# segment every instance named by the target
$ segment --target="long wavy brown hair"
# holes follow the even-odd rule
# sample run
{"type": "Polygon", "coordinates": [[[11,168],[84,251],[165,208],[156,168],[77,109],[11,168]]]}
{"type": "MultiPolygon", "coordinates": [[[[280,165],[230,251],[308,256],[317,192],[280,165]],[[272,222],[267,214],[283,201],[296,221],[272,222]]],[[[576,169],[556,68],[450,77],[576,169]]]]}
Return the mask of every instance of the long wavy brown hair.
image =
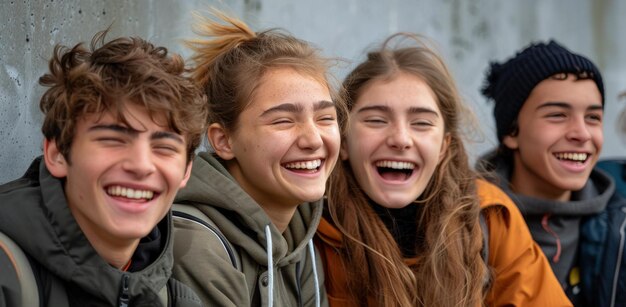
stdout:
{"type": "Polygon", "coordinates": [[[460,124],[461,116],[466,110],[459,95],[454,81],[442,58],[419,37],[411,34],[399,33],[388,38],[379,49],[369,53],[366,60],[355,68],[345,79],[344,85],[348,109],[352,109],[358,99],[362,88],[374,80],[391,78],[401,72],[412,74],[425,80],[435,94],[438,106],[444,118],[445,132],[449,139],[449,147],[425,190],[416,202],[423,207],[417,218],[418,231],[425,241],[418,247],[415,264],[408,265],[404,260],[399,247],[389,231],[368,202],[367,196],[359,187],[347,160],[336,168],[328,183],[328,208],[334,224],[344,236],[343,245],[340,251],[347,277],[350,297],[361,306],[373,304],[377,306],[481,306],[484,296],[483,287],[487,272],[485,264],[481,256],[482,236],[479,224],[480,209],[475,186],[476,175],[470,168],[467,155],[461,137],[460,124]],[[409,46],[393,47],[392,43],[397,41],[414,43],[409,46]]]}

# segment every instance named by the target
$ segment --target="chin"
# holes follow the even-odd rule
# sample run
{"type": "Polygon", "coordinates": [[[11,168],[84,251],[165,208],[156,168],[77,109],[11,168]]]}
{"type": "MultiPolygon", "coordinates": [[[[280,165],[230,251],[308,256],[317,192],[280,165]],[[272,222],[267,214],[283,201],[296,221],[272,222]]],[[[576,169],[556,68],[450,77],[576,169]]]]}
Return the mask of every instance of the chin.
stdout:
{"type": "Polygon", "coordinates": [[[299,198],[301,201],[298,203],[305,202],[312,202],[316,201],[320,199],[324,196],[324,190],[321,191],[316,191],[304,194],[305,195],[301,194],[299,198]]]}
{"type": "Polygon", "coordinates": [[[140,239],[148,235],[153,228],[156,227],[156,222],[154,226],[149,228],[142,225],[140,226],[134,225],[130,225],[130,227],[126,227],[123,229],[119,229],[117,232],[117,237],[122,238],[130,240],[140,239]]]}
{"type": "Polygon", "coordinates": [[[117,234],[117,237],[123,240],[135,240],[140,239],[145,237],[149,232],[140,232],[135,231],[131,232],[125,232],[117,234]]]}
{"type": "Polygon", "coordinates": [[[583,178],[572,178],[569,180],[553,181],[554,186],[555,186],[561,189],[569,191],[577,191],[582,189],[585,185],[588,180],[589,176],[588,175],[583,178]]]}
{"type": "Polygon", "coordinates": [[[374,200],[375,202],[381,206],[391,209],[400,209],[405,207],[411,204],[414,200],[415,199],[393,199],[391,200],[387,199],[383,201],[379,201],[375,199],[374,200]]]}
{"type": "Polygon", "coordinates": [[[302,200],[302,202],[314,202],[320,199],[324,196],[323,192],[322,194],[318,194],[305,197],[302,200]]]}
{"type": "Polygon", "coordinates": [[[573,191],[578,191],[582,189],[585,185],[586,181],[581,184],[577,183],[573,184],[568,184],[564,185],[564,189],[566,190],[573,191]]]}

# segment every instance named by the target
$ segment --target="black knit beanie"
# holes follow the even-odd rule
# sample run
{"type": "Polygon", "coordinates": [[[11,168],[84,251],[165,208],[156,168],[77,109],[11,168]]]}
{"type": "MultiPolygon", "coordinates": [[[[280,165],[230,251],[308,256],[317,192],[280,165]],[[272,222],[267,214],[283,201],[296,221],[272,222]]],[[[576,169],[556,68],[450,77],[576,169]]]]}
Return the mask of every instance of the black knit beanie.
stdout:
{"type": "Polygon", "coordinates": [[[549,77],[558,73],[577,73],[586,72],[596,84],[602,97],[602,102],[604,106],[604,90],[602,78],[598,69],[588,58],[571,52],[553,40],[546,43],[540,43],[532,44],[516,54],[516,56],[501,64],[493,61],[490,65],[482,92],[486,97],[495,100],[494,115],[497,128],[498,141],[502,141],[503,137],[511,133],[513,128],[512,123],[516,120],[522,106],[536,85],[549,77]]]}

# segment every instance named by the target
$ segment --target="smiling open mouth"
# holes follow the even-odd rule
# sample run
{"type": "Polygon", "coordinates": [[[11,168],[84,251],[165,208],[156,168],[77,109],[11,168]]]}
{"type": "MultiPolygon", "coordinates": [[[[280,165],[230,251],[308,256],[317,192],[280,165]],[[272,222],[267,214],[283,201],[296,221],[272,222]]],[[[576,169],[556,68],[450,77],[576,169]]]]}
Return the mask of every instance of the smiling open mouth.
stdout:
{"type": "Polygon", "coordinates": [[[579,163],[585,163],[590,156],[589,154],[585,153],[555,153],[554,156],[559,160],[563,161],[567,161],[579,163]]]}
{"type": "Polygon", "coordinates": [[[320,159],[314,159],[316,160],[302,161],[285,163],[283,166],[291,171],[297,172],[301,172],[312,173],[319,171],[320,168],[322,164],[322,160],[320,159]]]}
{"type": "Polygon", "coordinates": [[[386,180],[403,181],[407,180],[413,173],[415,169],[415,164],[410,162],[390,161],[383,160],[385,161],[376,161],[375,165],[380,176],[386,180]]]}
{"type": "Polygon", "coordinates": [[[122,197],[130,199],[139,200],[146,200],[148,201],[154,198],[155,192],[148,190],[139,190],[121,186],[114,185],[116,186],[109,186],[106,190],[107,194],[111,196],[118,197],[122,197]]]}

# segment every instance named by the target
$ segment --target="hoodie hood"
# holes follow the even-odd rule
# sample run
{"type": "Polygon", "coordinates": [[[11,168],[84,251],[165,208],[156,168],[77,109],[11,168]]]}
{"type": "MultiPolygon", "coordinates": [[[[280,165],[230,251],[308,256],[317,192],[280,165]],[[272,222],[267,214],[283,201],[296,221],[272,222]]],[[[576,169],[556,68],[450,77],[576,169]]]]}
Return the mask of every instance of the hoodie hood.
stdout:
{"type": "Polygon", "coordinates": [[[614,179],[615,183],[615,193],[626,199],[626,160],[622,159],[610,159],[597,162],[597,168],[598,168],[606,172],[614,179]]]}
{"type": "Polygon", "coordinates": [[[175,202],[193,205],[209,217],[232,244],[249,255],[260,265],[268,266],[268,251],[271,246],[272,253],[271,258],[276,269],[285,266],[293,264],[301,260],[309,242],[312,238],[320,221],[323,207],[321,201],[300,204],[283,234],[274,226],[266,213],[240,186],[221,163],[211,153],[202,152],[194,160],[191,176],[186,186],[177,194],[175,202]]]}
{"type": "Polygon", "coordinates": [[[571,200],[564,204],[563,202],[526,196],[513,192],[509,185],[513,165],[503,157],[497,154],[497,150],[488,153],[479,160],[477,167],[479,171],[485,172],[490,181],[496,184],[512,198],[524,216],[549,214],[554,215],[581,216],[596,214],[601,212],[605,209],[607,204],[615,189],[615,185],[612,179],[605,173],[596,168],[591,172],[589,180],[581,190],[573,191],[571,196],[571,200]]]}
{"type": "MultiPolygon", "coordinates": [[[[170,236],[171,215],[161,221],[152,234],[160,234],[161,246],[155,261],[138,272],[123,272],[111,266],[100,257],[84,235],[74,218],[66,202],[62,181],[52,176],[48,171],[40,156],[31,165],[27,172],[22,178],[4,185],[0,187],[0,230],[17,242],[23,250],[48,271],[62,280],[73,288],[77,288],[87,293],[90,300],[112,306],[117,304],[122,278],[126,279],[128,288],[127,295],[134,301],[158,301],[158,293],[165,285],[170,276],[173,259],[170,236]]],[[[73,290],[68,287],[68,293],[73,290]]]]}

